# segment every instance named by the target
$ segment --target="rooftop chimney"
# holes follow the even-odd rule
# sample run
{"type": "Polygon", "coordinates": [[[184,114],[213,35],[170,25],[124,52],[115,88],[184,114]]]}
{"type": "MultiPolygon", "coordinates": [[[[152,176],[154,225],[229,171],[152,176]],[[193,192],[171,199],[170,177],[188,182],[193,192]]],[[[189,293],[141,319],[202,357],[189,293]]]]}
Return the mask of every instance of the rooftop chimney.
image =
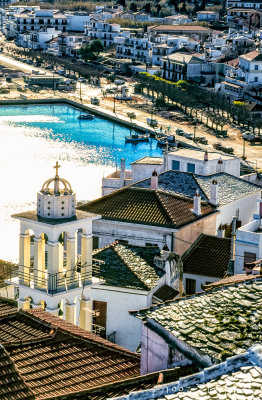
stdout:
{"type": "Polygon", "coordinates": [[[123,187],[125,182],[125,159],[121,159],[120,174],[120,187],[123,187]]]}
{"type": "Polygon", "coordinates": [[[219,186],[216,180],[214,179],[211,184],[210,193],[210,203],[216,206],[218,205],[218,200],[219,186]]]}
{"type": "Polygon", "coordinates": [[[204,154],[204,161],[208,161],[208,154],[207,149],[204,154]]]}
{"type": "Polygon", "coordinates": [[[217,171],[220,172],[222,172],[223,166],[223,161],[221,157],[220,157],[217,163],[218,165],[217,171]]]}
{"type": "Polygon", "coordinates": [[[151,177],[151,189],[156,190],[158,189],[158,175],[156,170],[154,170],[151,177]]]}
{"type": "Polygon", "coordinates": [[[196,215],[201,215],[201,197],[199,193],[199,191],[197,188],[196,193],[193,199],[193,213],[196,215]]]}

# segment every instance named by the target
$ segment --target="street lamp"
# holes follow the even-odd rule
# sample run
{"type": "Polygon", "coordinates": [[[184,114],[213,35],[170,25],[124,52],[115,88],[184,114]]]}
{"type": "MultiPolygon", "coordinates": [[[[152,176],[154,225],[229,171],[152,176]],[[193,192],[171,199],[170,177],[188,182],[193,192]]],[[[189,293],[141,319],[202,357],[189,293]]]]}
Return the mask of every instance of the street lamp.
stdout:
{"type": "Polygon", "coordinates": [[[115,113],[116,112],[115,107],[115,92],[114,95],[114,101],[113,112],[115,113]]]}
{"type": "Polygon", "coordinates": [[[82,96],[81,85],[82,81],[80,80],[79,79],[80,87],[80,101],[82,104],[82,96]]]}
{"type": "Polygon", "coordinates": [[[194,127],[194,135],[193,140],[195,143],[196,139],[196,127],[197,121],[195,118],[194,127]]]}
{"type": "Polygon", "coordinates": [[[245,140],[243,137],[243,152],[242,159],[245,160],[246,160],[245,149],[245,143],[246,145],[245,140]]]}

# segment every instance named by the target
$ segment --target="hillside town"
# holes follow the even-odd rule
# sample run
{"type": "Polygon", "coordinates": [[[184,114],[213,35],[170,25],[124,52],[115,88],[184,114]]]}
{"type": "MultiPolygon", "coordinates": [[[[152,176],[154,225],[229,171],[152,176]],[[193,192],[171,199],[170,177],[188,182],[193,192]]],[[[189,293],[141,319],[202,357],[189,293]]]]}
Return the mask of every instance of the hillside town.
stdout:
{"type": "Polygon", "coordinates": [[[0,400],[194,400],[262,400],[262,39],[262,0],[238,0],[190,2],[153,2],[137,4],[120,0],[116,3],[88,2],[33,2],[0,0],[0,161],[2,194],[0,204],[0,400]]]}

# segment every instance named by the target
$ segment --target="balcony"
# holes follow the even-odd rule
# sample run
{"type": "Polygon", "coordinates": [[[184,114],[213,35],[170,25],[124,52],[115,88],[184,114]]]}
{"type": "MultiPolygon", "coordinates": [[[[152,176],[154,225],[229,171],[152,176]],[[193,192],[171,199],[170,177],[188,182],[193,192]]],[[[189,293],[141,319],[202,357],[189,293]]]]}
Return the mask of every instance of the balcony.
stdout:
{"type": "Polygon", "coordinates": [[[92,267],[90,268],[85,264],[81,266],[78,262],[73,270],[68,270],[63,267],[63,272],[53,273],[48,273],[47,270],[39,270],[32,267],[25,266],[11,270],[7,279],[6,282],[16,285],[21,285],[53,295],[59,293],[77,288],[81,288],[92,283],[92,279],[94,272],[97,276],[99,275],[100,267],[104,262],[99,260],[93,260],[92,267]]]}

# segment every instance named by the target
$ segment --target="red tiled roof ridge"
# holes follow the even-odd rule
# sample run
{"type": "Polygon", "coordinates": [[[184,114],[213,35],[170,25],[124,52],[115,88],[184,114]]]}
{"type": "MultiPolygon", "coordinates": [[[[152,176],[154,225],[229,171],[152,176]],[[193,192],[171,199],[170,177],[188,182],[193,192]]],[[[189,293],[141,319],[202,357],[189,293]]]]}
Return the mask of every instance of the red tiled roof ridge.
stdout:
{"type": "Polygon", "coordinates": [[[44,322],[49,323],[51,328],[57,327],[61,332],[65,332],[72,336],[93,342],[97,345],[103,347],[113,350],[120,351],[118,352],[138,358],[140,357],[137,354],[126,349],[116,344],[110,342],[90,332],[89,332],[78,326],[70,323],[55,316],[49,313],[42,309],[32,309],[24,311],[24,314],[26,314],[30,317],[35,317],[35,319],[40,320],[44,322]]]}
{"type": "MultiPolygon", "coordinates": [[[[77,394],[82,396],[86,393],[87,394],[91,394],[97,391],[98,387],[100,392],[104,392],[105,389],[109,389],[119,385],[121,387],[133,382],[143,382],[152,379],[152,377],[156,377],[155,383],[153,386],[157,386],[157,381],[160,373],[164,373],[164,377],[172,375],[176,371],[180,372],[181,367],[175,367],[168,369],[164,369],[157,371],[148,373],[144,375],[140,375],[132,377],[122,378],[113,382],[93,387],[86,389],[80,391],[67,393],[66,398],[69,397],[69,399],[74,399],[71,395],[77,394]]],[[[65,394],[63,394],[56,396],[57,400],[65,398],[65,394]]],[[[190,365],[186,365],[181,368],[190,370],[193,367],[190,365]]],[[[45,397],[45,400],[52,400],[53,396],[45,397]]],[[[186,376],[189,374],[187,372],[186,376]]]]}
{"type": "MultiPolygon", "coordinates": [[[[171,305],[171,303],[175,303],[181,301],[191,298],[202,296],[207,294],[207,292],[206,291],[202,291],[196,293],[192,295],[187,295],[182,297],[178,297],[174,299],[163,302],[156,305],[152,305],[152,306],[137,310],[131,310],[130,309],[129,314],[137,314],[141,311],[153,311],[165,305],[171,305]]],[[[214,292],[227,289],[227,291],[229,287],[236,286],[243,284],[249,284],[249,281],[243,281],[239,282],[233,283],[230,285],[226,285],[226,287],[222,287],[214,288],[215,289],[211,292],[214,292]]],[[[254,275],[254,280],[262,281],[262,275],[254,275]]]]}
{"type": "Polygon", "coordinates": [[[250,281],[258,278],[262,278],[262,275],[244,274],[238,274],[231,276],[227,276],[220,280],[215,282],[213,282],[207,285],[203,285],[203,288],[205,291],[217,289],[236,284],[250,281]]]}
{"type": "Polygon", "coordinates": [[[92,253],[94,255],[96,255],[105,250],[115,246],[119,243],[117,239],[115,242],[109,244],[97,249],[93,250],[92,253]]]}

